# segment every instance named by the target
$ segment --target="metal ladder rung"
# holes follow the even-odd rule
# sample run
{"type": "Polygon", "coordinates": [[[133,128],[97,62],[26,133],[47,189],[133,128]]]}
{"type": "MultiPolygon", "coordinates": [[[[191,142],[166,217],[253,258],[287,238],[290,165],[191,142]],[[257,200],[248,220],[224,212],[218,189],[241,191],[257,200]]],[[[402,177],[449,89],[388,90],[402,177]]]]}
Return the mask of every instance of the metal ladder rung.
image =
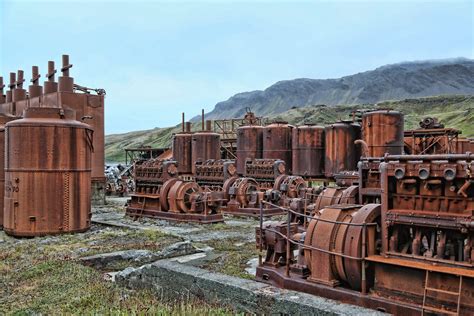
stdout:
{"type": "Polygon", "coordinates": [[[457,292],[451,291],[440,289],[430,287],[426,287],[427,292],[428,291],[432,291],[446,294],[457,296],[460,294],[457,292]]]}

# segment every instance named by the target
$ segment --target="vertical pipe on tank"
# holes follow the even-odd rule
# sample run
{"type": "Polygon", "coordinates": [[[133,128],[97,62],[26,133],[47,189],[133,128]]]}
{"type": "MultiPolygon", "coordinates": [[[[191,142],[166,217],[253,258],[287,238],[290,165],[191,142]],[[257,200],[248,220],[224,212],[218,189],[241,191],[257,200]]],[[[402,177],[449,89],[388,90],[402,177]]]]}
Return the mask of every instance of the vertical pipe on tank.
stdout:
{"type": "Polygon", "coordinates": [[[41,75],[39,74],[39,70],[38,66],[32,66],[32,79],[30,80],[32,84],[29,87],[29,95],[30,99],[42,95],[43,91],[43,87],[39,85],[39,79],[41,75]]]}
{"type": "Polygon", "coordinates": [[[182,131],[184,134],[185,130],[185,114],[186,113],[182,112],[182,131]]]}
{"type": "Polygon", "coordinates": [[[12,96],[12,101],[16,102],[17,101],[25,100],[27,96],[25,91],[27,90],[23,89],[24,78],[24,74],[23,70],[18,70],[16,84],[15,82],[16,88],[13,89],[12,96]]]}
{"type": "Polygon", "coordinates": [[[62,75],[58,80],[58,91],[61,92],[73,92],[74,80],[72,77],[69,77],[69,70],[72,66],[73,65],[69,63],[69,55],[62,55],[62,67],[61,69],[62,75]]]}
{"type": "Polygon", "coordinates": [[[46,75],[47,81],[44,82],[44,93],[46,94],[50,93],[57,92],[58,88],[58,84],[55,81],[55,75],[56,71],[54,61],[48,61],[48,72],[46,75]]]}
{"type": "Polygon", "coordinates": [[[4,90],[5,86],[3,80],[3,78],[4,77],[0,76],[0,104],[6,103],[5,102],[4,90]]]}
{"type": "Polygon", "coordinates": [[[186,128],[185,132],[187,133],[191,133],[191,122],[186,122],[186,124],[185,128],[186,128]]]}
{"type": "Polygon", "coordinates": [[[6,102],[8,103],[12,102],[13,89],[15,88],[16,74],[17,73],[11,72],[10,71],[9,78],[9,86],[8,84],[9,89],[6,93],[6,102]]]}
{"type": "Polygon", "coordinates": [[[204,131],[205,129],[204,114],[205,116],[204,112],[204,109],[202,109],[202,114],[201,118],[202,122],[200,123],[202,123],[201,130],[204,131]]]}
{"type": "Polygon", "coordinates": [[[212,120],[206,120],[206,131],[210,131],[208,132],[212,131],[212,120]]]}

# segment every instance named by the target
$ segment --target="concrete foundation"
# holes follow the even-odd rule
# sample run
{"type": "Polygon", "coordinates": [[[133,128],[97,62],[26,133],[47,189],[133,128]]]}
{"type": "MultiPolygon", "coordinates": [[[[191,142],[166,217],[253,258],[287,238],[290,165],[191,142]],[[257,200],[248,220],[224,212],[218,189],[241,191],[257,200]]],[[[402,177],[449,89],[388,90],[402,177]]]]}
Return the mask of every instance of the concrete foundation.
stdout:
{"type": "Polygon", "coordinates": [[[229,306],[240,312],[255,314],[325,315],[384,315],[383,313],[372,310],[350,305],[327,299],[303,293],[281,289],[251,280],[242,279],[208,271],[179,263],[175,260],[162,260],[137,268],[128,268],[115,275],[115,281],[121,285],[131,288],[151,289],[157,292],[162,297],[174,300],[200,299],[210,303],[229,306]]]}

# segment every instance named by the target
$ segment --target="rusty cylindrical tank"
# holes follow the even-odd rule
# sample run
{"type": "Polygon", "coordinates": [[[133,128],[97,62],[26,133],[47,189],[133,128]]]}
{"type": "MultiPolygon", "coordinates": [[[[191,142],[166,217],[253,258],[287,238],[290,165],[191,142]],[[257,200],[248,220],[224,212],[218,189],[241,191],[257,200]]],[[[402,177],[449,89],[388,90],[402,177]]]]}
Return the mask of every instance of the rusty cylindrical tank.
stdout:
{"type": "Polygon", "coordinates": [[[325,160],[324,164],[325,168],[325,176],[329,178],[342,171],[357,170],[357,164],[360,159],[360,148],[354,144],[355,140],[360,139],[361,131],[360,125],[352,122],[339,122],[332,124],[325,127],[325,160]]]}
{"type": "Polygon", "coordinates": [[[291,173],[292,159],[292,151],[291,153],[292,145],[291,143],[292,139],[292,132],[293,126],[289,125],[287,122],[279,121],[264,127],[263,134],[263,148],[262,159],[279,159],[285,161],[286,165],[291,173]]]}
{"type": "Polygon", "coordinates": [[[173,159],[177,162],[178,174],[192,174],[192,135],[190,127],[190,124],[186,124],[186,129],[183,128],[182,132],[173,135],[172,143],[172,147],[173,159]]]}
{"type": "Polygon", "coordinates": [[[195,165],[196,161],[205,161],[209,159],[214,159],[216,160],[221,158],[220,147],[220,135],[209,130],[197,132],[192,135],[192,171],[194,175],[195,169],[195,165]]]}
{"type": "Polygon", "coordinates": [[[18,118],[13,116],[7,115],[2,113],[0,116],[0,228],[3,228],[4,207],[5,175],[4,169],[5,159],[5,124],[10,121],[18,118]]]}
{"type": "Polygon", "coordinates": [[[368,147],[368,153],[364,154],[369,157],[383,157],[385,153],[394,154],[398,155],[402,153],[404,144],[404,117],[401,112],[392,110],[378,110],[365,113],[362,116],[362,138],[368,147]]]}
{"type": "Polygon", "coordinates": [[[237,131],[237,173],[242,176],[245,172],[245,163],[246,159],[262,159],[263,143],[263,126],[249,125],[239,127],[237,131]]]}
{"type": "Polygon", "coordinates": [[[292,164],[293,162],[292,173],[295,175],[310,177],[319,177],[324,175],[324,128],[325,127],[307,124],[308,125],[299,126],[295,127],[292,132],[292,164]]]}
{"type": "Polygon", "coordinates": [[[75,114],[73,110],[58,108],[39,107],[41,108],[30,108],[24,111],[23,119],[12,121],[6,124],[5,195],[5,207],[4,230],[9,234],[17,236],[38,236],[42,235],[85,231],[90,227],[91,205],[91,172],[92,130],[90,126],[75,120],[75,114]]]}

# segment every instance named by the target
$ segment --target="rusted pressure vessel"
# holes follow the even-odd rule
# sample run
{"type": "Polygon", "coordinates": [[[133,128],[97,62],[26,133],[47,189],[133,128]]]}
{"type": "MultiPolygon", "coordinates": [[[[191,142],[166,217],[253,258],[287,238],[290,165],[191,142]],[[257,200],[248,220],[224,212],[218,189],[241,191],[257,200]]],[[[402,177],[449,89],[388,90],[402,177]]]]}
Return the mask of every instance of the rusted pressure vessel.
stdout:
{"type": "Polygon", "coordinates": [[[286,122],[282,121],[278,122],[275,122],[265,127],[263,131],[263,148],[262,159],[279,159],[284,161],[288,169],[291,169],[292,163],[292,151],[291,153],[292,145],[292,131],[293,127],[286,122]]]}
{"type": "Polygon", "coordinates": [[[90,126],[75,120],[75,112],[68,109],[59,108],[40,107],[25,109],[22,119],[12,121],[6,124],[5,194],[5,206],[4,229],[6,233],[16,236],[39,236],[43,235],[85,231],[90,228],[91,206],[91,157],[93,137],[93,132],[90,126]]]}
{"type": "Polygon", "coordinates": [[[401,112],[392,110],[378,110],[364,113],[362,117],[362,139],[367,144],[368,152],[364,154],[368,157],[383,157],[385,153],[397,155],[402,154],[404,143],[404,117],[401,112]]]}
{"type": "Polygon", "coordinates": [[[7,115],[2,113],[0,116],[0,228],[3,228],[4,207],[5,175],[4,169],[5,161],[5,124],[10,121],[18,118],[13,116],[7,115]]]}
{"type": "Polygon", "coordinates": [[[172,148],[173,158],[177,163],[177,169],[179,174],[192,174],[192,135],[190,127],[190,124],[186,124],[186,129],[183,128],[183,132],[174,134],[172,141],[172,148]]]}
{"type": "Polygon", "coordinates": [[[239,127],[237,131],[237,173],[242,176],[245,172],[245,161],[248,159],[262,159],[263,143],[263,126],[249,125],[239,127]]]}
{"type": "Polygon", "coordinates": [[[198,161],[205,161],[209,159],[214,159],[216,160],[221,158],[220,147],[220,135],[211,131],[202,131],[192,134],[192,171],[194,175],[195,169],[195,163],[198,161]]]}
{"type": "Polygon", "coordinates": [[[293,165],[292,170],[293,175],[297,175],[309,177],[320,177],[324,175],[324,128],[325,127],[307,124],[308,125],[299,126],[295,127],[292,132],[292,161],[293,165]]]}
{"type": "Polygon", "coordinates": [[[361,131],[360,125],[352,122],[339,122],[332,124],[325,127],[325,160],[324,164],[325,168],[325,176],[329,178],[342,171],[346,171],[357,170],[357,164],[360,159],[360,148],[354,144],[355,140],[360,139],[361,131]]]}

